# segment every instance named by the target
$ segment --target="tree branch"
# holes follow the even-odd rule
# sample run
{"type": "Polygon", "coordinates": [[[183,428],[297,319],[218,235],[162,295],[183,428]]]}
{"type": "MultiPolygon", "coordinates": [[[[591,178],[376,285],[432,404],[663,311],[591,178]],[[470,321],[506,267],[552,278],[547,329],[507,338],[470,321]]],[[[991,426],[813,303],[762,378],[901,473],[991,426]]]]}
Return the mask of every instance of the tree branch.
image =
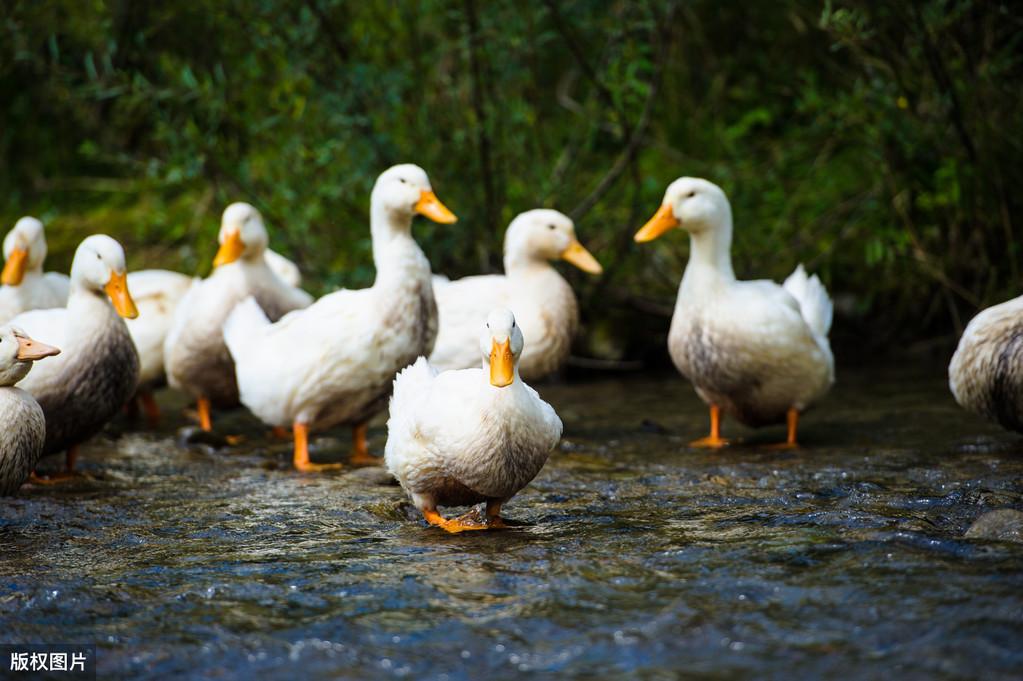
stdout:
{"type": "Polygon", "coordinates": [[[650,32],[657,56],[654,73],[650,83],[650,87],[640,116],[629,135],[628,142],[611,167],[594,188],[569,214],[573,220],[578,221],[596,205],[614,185],[625,171],[638,151],[643,141],[646,129],[650,122],[655,101],[659,92],[670,43],[670,28],[675,6],[670,3],[664,20],[655,22],[655,28],[650,32]],[[656,28],[657,24],[665,27],[659,32],[656,28]]]}
{"type": "Polygon", "coordinates": [[[485,198],[485,211],[484,222],[488,236],[498,233],[498,212],[497,199],[494,182],[491,152],[491,142],[488,129],[482,78],[482,68],[479,56],[481,37],[475,0],[465,0],[464,7],[467,23],[469,56],[471,75],[471,93],[473,110],[476,118],[477,141],[485,198]]]}

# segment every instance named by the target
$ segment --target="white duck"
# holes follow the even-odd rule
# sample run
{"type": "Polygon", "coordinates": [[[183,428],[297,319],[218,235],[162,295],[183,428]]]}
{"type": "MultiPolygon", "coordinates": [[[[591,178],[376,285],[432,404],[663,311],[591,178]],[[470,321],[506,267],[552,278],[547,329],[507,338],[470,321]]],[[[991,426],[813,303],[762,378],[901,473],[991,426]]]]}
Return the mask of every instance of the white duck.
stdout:
{"type": "Polygon", "coordinates": [[[385,405],[395,372],[431,350],[436,336],[437,318],[429,262],[411,235],[413,216],[418,213],[440,223],[453,223],[457,218],[436,198],[425,171],[412,164],[391,167],[379,176],[371,195],[371,228],[376,277],[373,287],[360,290],[342,290],[324,296],[308,308],[289,314],[274,325],[251,299],[236,308],[225,325],[224,335],[236,365],[241,401],[266,424],[279,428],[294,426],[294,466],[303,472],[336,468],[338,464],[314,464],[309,462],[308,431],[344,424],[353,426],[354,462],[376,461],[366,450],[366,422],[385,405]]]}
{"type": "Polygon", "coordinates": [[[267,247],[264,256],[267,264],[280,280],[294,288],[300,288],[302,281],[301,272],[296,264],[284,256],[267,247]]]}
{"type": "Polygon", "coordinates": [[[233,361],[223,339],[222,326],[236,304],[252,295],[268,317],[276,321],[288,312],[308,306],[314,300],[309,294],[282,281],[272,270],[265,257],[268,235],[260,213],[248,203],[234,203],[224,211],[219,237],[220,248],[214,261],[214,271],[208,278],[194,285],[178,305],[164,345],[165,367],[169,384],[186,392],[197,400],[201,427],[208,431],[212,428],[211,406],[228,407],[237,405],[239,398],[233,361]]]}
{"type": "Polygon", "coordinates": [[[500,512],[501,506],[530,482],[542,468],[562,435],[562,423],[552,407],[520,378],[518,368],[523,351],[524,337],[511,311],[497,308],[490,314],[476,347],[483,367],[439,373],[424,357],[405,369],[394,380],[385,457],[386,464],[428,522],[451,532],[504,527],[500,512]],[[438,506],[465,506],[486,502],[486,522],[471,521],[471,514],[447,520],[438,513],[438,506]]]}
{"type": "Polygon", "coordinates": [[[165,381],[164,344],[173,322],[175,310],[197,279],[176,272],[164,270],[144,270],[128,274],[128,285],[139,312],[138,318],[127,320],[127,326],[137,350],[140,363],[139,384],[133,399],[141,403],[151,426],[155,426],[159,419],[159,409],[152,392],[165,381]]]}
{"type": "Polygon", "coordinates": [[[967,325],[949,367],[949,384],[956,401],[963,407],[997,422],[1005,428],[1023,433],[1023,295],[982,311],[967,325]]]}
{"type": "Polygon", "coordinates": [[[29,477],[42,453],[45,439],[46,427],[44,414],[37,402],[26,392],[14,386],[28,374],[34,361],[58,354],[60,349],[32,340],[19,328],[6,325],[0,328],[0,495],[14,494],[29,477]]]}
{"type": "Polygon", "coordinates": [[[72,472],[78,445],[98,432],[123,406],[137,386],[139,366],[136,350],[123,319],[137,317],[137,310],[128,289],[124,251],[118,242],[106,235],[94,235],[85,239],[77,249],[71,269],[71,290],[67,308],[30,311],[16,317],[10,324],[23,329],[33,338],[44,338],[64,350],[58,358],[41,364],[17,385],[38,400],[46,418],[46,439],[43,455],[67,451],[67,473],[72,472]]]}
{"type": "Polygon", "coordinates": [[[691,246],[689,262],[681,283],[668,338],[669,352],[678,370],[691,381],[700,397],[711,407],[711,434],[693,445],[717,447],[728,443],[720,437],[720,419],[723,412],[752,427],[786,421],[789,433],[784,446],[797,447],[798,415],[828,391],[834,380],[834,362],[827,336],[832,320],[832,303],[816,275],[808,278],[801,264],[782,286],[768,280],[736,281],[731,262],[732,218],[730,204],[721,188],[703,179],[683,177],[669,185],[658,213],[634,236],[638,243],[652,240],[676,226],[689,232],[691,246]]]}
{"type": "MultiPolygon", "coordinates": [[[[166,382],[164,354],[164,344],[172,326],[177,307],[193,285],[198,284],[200,279],[168,270],[144,270],[128,273],[128,284],[139,311],[139,317],[127,321],[128,328],[136,345],[140,361],[139,386],[133,399],[142,406],[151,427],[155,427],[159,423],[160,411],[153,394],[154,390],[166,382]]],[[[267,248],[264,255],[267,264],[280,279],[290,286],[296,287],[300,285],[301,275],[297,266],[287,258],[267,248]]]]}
{"type": "Polygon", "coordinates": [[[22,312],[35,309],[45,309],[66,306],[71,280],[65,275],[53,272],[43,273],[43,266],[47,253],[47,247],[43,225],[37,218],[23,216],[6,235],[3,244],[5,263],[0,279],[0,323],[6,322],[22,312]]]}
{"type": "Polygon", "coordinates": [[[506,231],[504,249],[504,275],[472,276],[450,282],[440,277],[434,278],[440,326],[430,363],[442,370],[471,368],[478,364],[478,330],[480,322],[494,307],[508,307],[513,311],[526,341],[526,348],[520,362],[520,371],[527,380],[540,379],[558,370],[568,357],[578,324],[578,306],[572,288],[549,261],[562,259],[591,274],[602,273],[601,266],[576,238],[573,221],[556,210],[538,209],[522,213],[513,220],[506,231]]]}

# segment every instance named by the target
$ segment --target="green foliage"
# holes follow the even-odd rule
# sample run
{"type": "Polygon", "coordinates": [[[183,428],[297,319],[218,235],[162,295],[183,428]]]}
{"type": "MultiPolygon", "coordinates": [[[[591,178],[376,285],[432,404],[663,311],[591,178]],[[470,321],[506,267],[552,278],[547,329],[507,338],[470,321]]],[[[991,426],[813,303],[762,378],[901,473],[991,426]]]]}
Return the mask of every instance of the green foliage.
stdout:
{"type": "Polygon", "coordinates": [[[615,357],[657,350],[688,248],[676,233],[651,246],[634,246],[630,236],[657,207],[667,184],[679,175],[702,175],[724,186],[734,204],[736,270],[741,276],[782,278],[801,260],[820,273],[840,301],[840,330],[874,329],[877,344],[956,330],[978,306],[1019,294],[1021,178],[1021,10],[1015,4],[966,0],[884,3],[861,0],[788,0],[778,3],[549,1],[409,0],[401,3],[323,0],[20,1],[0,8],[0,151],[0,219],[7,225],[25,213],[48,222],[54,266],[67,267],[78,239],[101,230],[124,241],[133,267],[165,267],[204,274],[213,255],[218,214],[231,201],[248,200],[266,215],[274,246],[298,260],[314,292],[373,281],[367,223],[369,191],[377,174],[394,162],[413,161],[427,168],[439,195],[462,219],[451,228],[422,224],[415,229],[436,270],[455,276],[499,268],[502,229],[516,213],[542,205],[574,214],[582,238],[608,270],[599,280],[572,272],[588,323],[584,351],[615,357]]]}

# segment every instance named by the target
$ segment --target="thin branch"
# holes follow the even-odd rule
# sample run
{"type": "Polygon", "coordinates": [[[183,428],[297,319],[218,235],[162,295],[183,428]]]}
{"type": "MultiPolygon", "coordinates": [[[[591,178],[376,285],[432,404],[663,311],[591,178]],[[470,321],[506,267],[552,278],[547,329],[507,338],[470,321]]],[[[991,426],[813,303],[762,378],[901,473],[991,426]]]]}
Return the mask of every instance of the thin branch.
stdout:
{"type": "MultiPolygon", "coordinates": [[[[371,109],[367,103],[362,88],[355,88],[352,92],[352,111],[356,114],[354,118],[356,126],[362,134],[362,139],[368,141],[379,161],[387,160],[388,155],[375,132],[370,113],[371,109]]],[[[305,4],[316,18],[329,46],[342,66],[347,66],[351,56],[350,50],[339,38],[340,33],[335,27],[329,16],[319,6],[316,0],[305,0],[305,4]]],[[[325,87],[336,87],[337,82],[326,82],[322,79],[318,78],[325,87]]]]}
{"type": "Polygon", "coordinates": [[[484,222],[488,236],[498,233],[498,216],[497,197],[494,182],[491,152],[491,142],[488,129],[483,87],[482,68],[479,56],[481,37],[475,0],[465,0],[464,5],[468,31],[468,43],[471,74],[471,90],[472,104],[476,120],[477,140],[485,199],[485,211],[484,222]]]}
{"type": "Polygon", "coordinates": [[[657,55],[654,72],[641,115],[632,129],[627,144],[608,171],[601,179],[591,193],[580,202],[569,214],[573,220],[578,221],[596,205],[614,185],[626,170],[642,144],[645,132],[649,124],[660,87],[665,66],[670,42],[670,33],[671,19],[675,9],[673,4],[668,6],[666,19],[655,22],[655,26],[660,25],[666,27],[662,30],[652,29],[652,37],[659,37],[654,42],[657,55]]]}
{"type": "Polygon", "coordinates": [[[558,31],[582,72],[595,87],[600,98],[610,108],[624,121],[624,117],[607,86],[603,83],[587,60],[585,54],[565,20],[560,11],[555,0],[543,0],[550,14],[555,27],[558,31]]]}

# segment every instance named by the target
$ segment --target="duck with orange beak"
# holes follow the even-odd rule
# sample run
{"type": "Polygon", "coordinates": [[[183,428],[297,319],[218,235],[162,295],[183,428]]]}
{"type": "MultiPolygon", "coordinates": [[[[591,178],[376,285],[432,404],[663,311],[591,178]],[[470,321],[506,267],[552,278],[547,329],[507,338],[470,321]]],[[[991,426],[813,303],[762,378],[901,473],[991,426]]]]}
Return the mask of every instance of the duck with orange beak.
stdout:
{"type": "Polygon", "coordinates": [[[557,371],[568,358],[579,323],[578,304],[571,285],[552,265],[552,261],[564,261],[591,275],[602,274],[602,266],[577,238],[573,221],[566,215],[551,209],[537,209],[522,213],[513,220],[505,233],[504,252],[504,274],[472,276],[453,281],[437,276],[434,281],[440,320],[440,331],[429,361],[440,369],[474,368],[478,361],[476,342],[479,320],[496,307],[507,307],[513,311],[526,341],[526,348],[520,362],[520,373],[528,380],[539,380],[557,371]]]}
{"type": "Polygon", "coordinates": [[[30,337],[44,339],[62,349],[60,355],[37,366],[17,386],[33,396],[42,408],[46,421],[46,434],[43,456],[66,451],[66,474],[72,474],[78,445],[99,432],[119,411],[135,389],[139,373],[138,355],[124,320],[136,317],[138,313],[128,288],[125,256],[121,245],[109,236],[95,235],[85,239],[77,249],[71,269],[71,290],[67,308],[31,311],[18,316],[10,324],[25,330],[30,337]]]}
{"type": "Polygon", "coordinates": [[[483,367],[439,372],[423,357],[400,373],[394,381],[385,457],[388,468],[429,523],[452,533],[504,528],[500,508],[539,473],[562,434],[562,422],[552,407],[521,379],[518,368],[524,346],[523,334],[510,310],[501,308],[491,311],[477,343],[483,367]],[[439,507],[467,506],[486,503],[482,518],[473,511],[451,520],[440,515],[439,507]]]}
{"type": "Polygon", "coordinates": [[[690,233],[690,257],[681,282],[668,337],[668,350],[678,370],[692,382],[698,394],[710,408],[710,435],[693,442],[692,446],[718,448],[729,443],[721,436],[722,415],[728,415],[751,427],[780,423],[787,424],[787,438],[779,447],[792,448],[798,446],[797,431],[800,415],[829,390],[834,380],[834,361],[827,336],[832,320],[832,303],[818,277],[808,275],[800,264],[781,286],[768,280],[738,281],[733,272],[730,254],[733,229],[731,207],[721,188],[705,179],[684,177],[670,184],[655,215],[634,236],[636,243],[649,242],[678,228],[690,233]]]}
{"type": "Polygon", "coordinates": [[[45,440],[45,417],[38,403],[26,392],[14,386],[28,374],[34,362],[59,354],[59,349],[32,339],[21,329],[7,325],[0,327],[0,496],[14,494],[29,477],[42,453],[45,440]]]}
{"type": "Polygon", "coordinates": [[[0,279],[0,324],[28,310],[62,307],[66,305],[71,281],[66,275],[53,272],[44,273],[43,266],[48,251],[42,222],[32,217],[22,217],[6,236],[3,243],[4,264],[0,279]]]}
{"type": "Polygon", "coordinates": [[[240,403],[234,363],[223,339],[222,326],[236,304],[252,295],[263,314],[275,322],[289,312],[307,307],[314,300],[308,293],[285,282],[276,274],[266,259],[269,236],[260,212],[247,203],[233,203],[224,211],[219,234],[219,248],[213,262],[214,269],[209,277],[195,284],[178,304],[164,342],[164,362],[168,383],[196,399],[200,426],[204,430],[212,430],[212,408],[233,408],[240,403]]]}
{"type": "Polygon", "coordinates": [[[242,402],[266,424],[278,428],[293,427],[295,469],[310,472],[339,468],[337,463],[320,464],[310,461],[309,432],[339,425],[352,426],[353,440],[351,463],[380,463],[368,453],[367,421],[385,406],[395,373],[432,349],[437,331],[437,311],[434,299],[429,262],[412,235],[413,218],[420,215],[440,224],[453,224],[457,217],[439,200],[424,169],[409,163],[392,167],[380,175],[370,197],[370,222],[376,278],[372,287],[359,290],[343,290],[328,294],[306,309],[291,314],[273,324],[251,298],[237,307],[224,326],[224,336],[233,358],[242,402]]]}

